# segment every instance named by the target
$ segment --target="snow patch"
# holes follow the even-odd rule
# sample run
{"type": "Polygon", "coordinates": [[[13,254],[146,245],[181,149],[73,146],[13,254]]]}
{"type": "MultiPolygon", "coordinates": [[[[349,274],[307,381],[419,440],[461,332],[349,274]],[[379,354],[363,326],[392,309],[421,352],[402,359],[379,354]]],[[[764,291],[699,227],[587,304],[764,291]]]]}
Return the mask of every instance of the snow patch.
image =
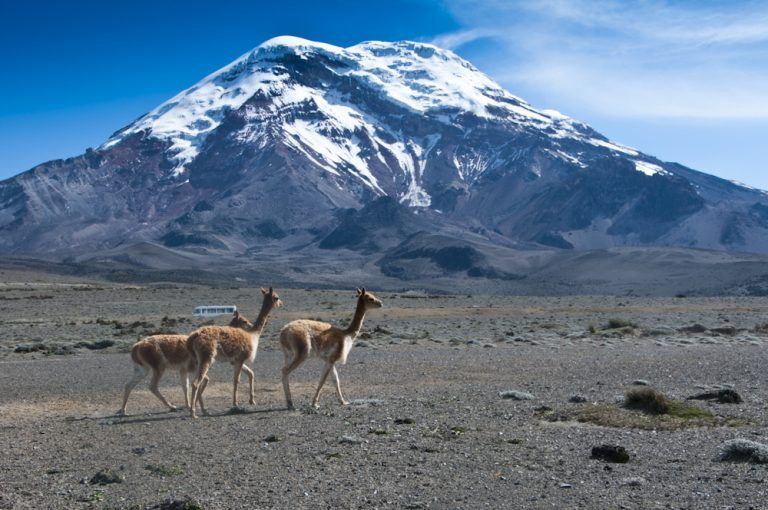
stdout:
{"type": "Polygon", "coordinates": [[[576,157],[562,151],[557,150],[545,149],[545,152],[557,158],[578,166],[582,168],[588,168],[586,164],[576,157]]]}
{"type": "Polygon", "coordinates": [[[657,165],[643,161],[639,160],[634,160],[635,168],[638,171],[648,176],[652,176],[656,174],[669,175],[669,173],[661,167],[657,165]]]}
{"type": "Polygon", "coordinates": [[[752,191],[756,191],[762,193],[760,194],[768,195],[768,191],[757,188],[736,180],[729,180],[731,183],[738,186],[752,191]]]}
{"type": "Polygon", "coordinates": [[[639,152],[634,149],[619,144],[598,139],[594,138],[585,138],[584,141],[593,145],[607,148],[610,150],[626,154],[633,156],[638,156],[639,152]]]}

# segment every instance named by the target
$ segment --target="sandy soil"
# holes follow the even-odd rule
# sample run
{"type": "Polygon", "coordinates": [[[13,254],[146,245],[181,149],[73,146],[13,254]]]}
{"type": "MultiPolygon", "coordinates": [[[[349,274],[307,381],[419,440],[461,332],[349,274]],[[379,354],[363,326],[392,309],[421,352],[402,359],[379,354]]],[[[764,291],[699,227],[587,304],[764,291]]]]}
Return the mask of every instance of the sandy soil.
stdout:
{"type": "MultiPolygon", "coordinates": [[[[768,499],[767,465],[718,462],[717,455],[725,440],[741,437],[768,444],[767,334],[755,328],[767,318],[768,300],[756,298],[698,299],[654,299],[597,297],[531,298],[380,293],[386,308],[369,315],[362,339],[339,372],[350,406],[340,407],[329,384],[316,411],[308,406],[321,365],[311,360],[297,371],[292,385],[297,411],[286,411],[279,376],[283,356],[275,347],[277,330],[287,321],[302,316],[346,323],[354,305],[354,292],[277,289],[286,304],[269,322],[256,362],[256,406],[244,405],[244,413],[230,413],[231,367],[216,363],[207,395],[212,416],[193,420],[184,412],[164,412],[159,401],[141,384],[131,397],[128,417],[116,417],[123,387],[133,370],[124,349],[145,332],[164,328],[189,332],[200,323],[191,319],[191,308],[200,304],[236,304],[246,313],[258,307],[258,289],[151,288],[5,274],[0,282],[0,453],[0,508],[147,508],[188,497],[204,508],[764,508],[768,499]],[[707,385],[730,385],[744,397],[743,404],[694,403],[729,420],[734,426],[684,428],[672,431],[601,427],[572,419],[582,408],[619,402],[629,383],[642,378],[674,399],[685,399],[707,385]],[[605,443],[623,445],[632,457],[626,465],[590,459],[591,447],[605,443]],[[117,476],[120,482],[96,486],[90,479],[104,469],[117,476]],[[97,352],[72,344],[110,339],[116,344],[97,352]],[[499,391],[528,391],[534,400],[517,401],[500,398],[499,391]],[[636,327],[605,329],[610,319],[631,321],[636,327]],[[14,353],[18,345],[39,345],[53,348],[14,353]],[[706,329],[697,333],[677,330],[698,323],[706,329]],[[576,393],[587,398],[585,403],[568,402],[576,393]]],[[[160,388],[174,404],[184,402],[175,373],[167,373],[160,388]]]]}

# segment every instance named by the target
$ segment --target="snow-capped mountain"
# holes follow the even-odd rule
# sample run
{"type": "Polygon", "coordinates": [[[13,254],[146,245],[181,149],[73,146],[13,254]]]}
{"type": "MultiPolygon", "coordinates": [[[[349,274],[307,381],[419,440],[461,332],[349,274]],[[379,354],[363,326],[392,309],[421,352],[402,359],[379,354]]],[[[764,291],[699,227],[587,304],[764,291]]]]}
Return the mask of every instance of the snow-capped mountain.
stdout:
{"type": "MultiPolygon", "coordinates": [[[[407,258],[438,238],[419,235],[424,232],[463,242],[486,246],[583,250],[616,246],[678,246],[768,253],[768,197],[765,193],[655,158],[609,140],[586,125],[553,110],[539,110],[508,92],[459,56],[429,44],[410,42],[366,42],[345,49],[289,36],[267,41],[115,133],[105,144],[79,157],[45,163],[0,184],[0,252],[74,255],[148,242],[183,251],[251,256],[268,251],[318,253],[341,249],[386,258],[386,269],[398,273],[396,255],[407,258]]],[[[483,266],[475,272],[484,276],[505,274],[483,266]]]]}
{"type": "MultiPolygon", "coordinates": [[[[426,44],[407,42],[394,43],[368,42],[345,49],[284,35],[268,41],[161,105],[111,138],[101,149],[108,149],[131,135],[146,133],[171,143],[168,152],[175,165],[172,173],[179,176],[198,155],[208,136],[215,132],[229,112],[240,109],[255,96],[270,99],[268,107],[246,106],[243,112],[246,123],[235,135],[240,143],[264,147],[278,135],[292,148],[332,175],[348,172],[374,193],[386,194],[370,168],[380,163],[398,171],[407,188],[398,192],[400,200],[414,206],[429,207],[431,198],[421,185],[425,163],[442,136],[440,131],[455,124],[458,117],[469,114],[478,120],[506,124],[513,129],[545,130],[552,138],[574,139],[634,157],[635,168],[649,176],[666,170],[646,160],[635,150],[607,141],[587,127],[553,110],[538,110],[506,91],[463,59],[448,51],[426,44]],[[413,138],[399,125],[392,125],[392,116],[424,115],[442,125],[438,131],[413,138]],[[288,67],[289,59],[320,60],[332,74],[328,76],[299,76],[288,67]],[[350,87],[370,93],[379,101],[404,112],[382,111],[374,106],[352,101],[353,92],[350,87]],[[297,118],[295,112],[310,109],[315,115],[297,118]]],[[[462,180],[471,181],[495,163],[467,153],[456,153],[453,162],[462,180]]],[[[577,157],[554,149],[552,155],[584,167],[577,157]]]]}

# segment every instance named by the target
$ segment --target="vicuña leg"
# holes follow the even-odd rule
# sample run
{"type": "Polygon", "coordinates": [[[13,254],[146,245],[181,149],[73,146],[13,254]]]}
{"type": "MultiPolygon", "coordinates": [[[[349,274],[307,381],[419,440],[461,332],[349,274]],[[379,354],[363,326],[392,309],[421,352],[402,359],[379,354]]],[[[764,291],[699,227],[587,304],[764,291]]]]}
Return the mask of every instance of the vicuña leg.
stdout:
{"type": "Polygon", "coordinates": [[[286,352],[286,363],[282,370],[282,380],[286,401],[287,409],[293,409],[292,399],[289,384],[289,374],[293,371],[306,359],[307,355],[306,349],[298,352],[286,352]]]}
{"type": "Polygon", "coordinates": [[[324,385],[329,374],[333,368],[333,363],[326,363],[322,374],[315,394],[312,401],[312,406],[316,408],[319,407],[318,404],[319,397],[321,390],[324,385]]]}
{"type": "Polygon", "coordinates": [[[197,376],[192,385],[192,396],[190,404],[190,412],[192,417],[196,419],[196,404],[207,384],[207,373],[210,367],[211,361],[207,361],[200,363],[197,376]]]}
{"type": "Polygon", "coordinates": [[[233,362],[234,373],[233,378],[234,376],[233,387],[233,399],[232,406],[237,408],[237,394],[240,376],[241,372],[243,368],[243,362],[233,362]]]}
{"type": "Polygon", "coordinates": [[[247,365],[243,364],[242,368],[246,373],[249,379],[249,404],[255,405],[255,399],[254,401],[255,396],[254,391],[254,374],[253,370],[249,367],[247,365]]]}
{"type": "Polygon", "coordinates": [[[125,415],[126,413],[127,402],[131,392],[140,381],[145,378],[149,371],[149,369],[142,365],[134,365],[134,373],[130,381],[126,384],[124,392],[124,397],[121,409],[118,412],[119,415],[125,415]]]}
{"type": "Polygon", "coordinates": [[[188,372],[185,370],[180,370],[179,375],[180,373],[180,379],[181,385],[184,395],[185,402],[185,406],[188,410],[190,406],[189,393],[189,381],[188,372]]]}
{"type": "Polygon", "coordinates": [[[153,369],[153,373],[150,385],[150,391],[167,407],[171,410],[176,410],[176,406],[172,405],[160,392],[158,386],[161,378],[164,372],[164,368],[159,368],[154,370],[153,369]]]}
{"type": "Polygon", "coordinates": [[[335,366],[333,366],[332,371],[333,377],[334,377],[337,395],[339,400],[342,405],[348,405],[349,402],[344,399],[341,389],[338,374],[335,366]]]}
{"type": "Polygon", "coordinates": [[[208,416],[209,413],[205,407],[203,397],[203,393],[207,386],[209,379],[207,375],[206,375],[201,384],[198,393],[197,400],[204,415],[208,416]]]}

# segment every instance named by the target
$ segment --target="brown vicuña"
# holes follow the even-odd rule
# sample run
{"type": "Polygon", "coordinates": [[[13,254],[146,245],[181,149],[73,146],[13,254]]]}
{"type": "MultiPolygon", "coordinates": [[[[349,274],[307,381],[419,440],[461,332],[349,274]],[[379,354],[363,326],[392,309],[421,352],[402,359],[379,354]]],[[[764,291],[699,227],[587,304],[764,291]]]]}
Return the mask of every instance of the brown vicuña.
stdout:
{"type": "Polygon", "coordinates": [[[232,363],[234,370],[233,406],[237,406],[237,394],[240,374],[243,369],[249,378],[249,403],[254,405],[254,374],[251,368],[245,364],[253,362],[257,353],[259,338],[266,324],[268,315],[273,308],[282,306],[282,302],[271,286],[269,290],[261,289],[264,296],[261,311],[253,324],[236,311],[229,326],[208,326],[198,329],[188,337],[187,348],[194,358],[197,366],[197,374],[192,386],[192,395],[190,403],[191,416],[196,418],[195,403],[201,398],[209,380],[207,373],[217,356],[232,363]]]}
{"type": "MultiPolygon", "coordinates": [[[[135,365],[133,378],[125,386],[122,408],[117,413],[125,416],[129,395],[136,385],[152,370],[152,377],[149,390],[171,410],[177,409],[159,391],[158,384],[163,374],[166,369],[174,369],[179,371],[186,407],[190,405],[188,390],[189,386],[188,373],[194,372],[196,364],[193,357],[187,348],[187,335],[166,334],[149,336],[140,340],[132,347],[131,358],[135,365]]],[[[204,409],[202,398],[199,405],[204,409]]]]}
{"type": "Polygon", "coordinates": [[[343,397],[335,363],[345,364],[355,339],[361,329],[366,311],[373,308],[380,308],[383,304],[377,297],[363,288],[357,290],[357,306],[351,323],[345,330],[327,323],[310,320],[296,320],[285,325],[280,332],[280,342],[285,358],[285,364],[282,370],[282,380],[287,406],[291,410],[293,406],[289,385],[289,374],[310,356],[315,356],[325,361],[325,366],[312,401],[313,407],[318,407],[319,394],[329,374],[333,372],[338,399],[343,406],[349,404],[343,397]]]}

